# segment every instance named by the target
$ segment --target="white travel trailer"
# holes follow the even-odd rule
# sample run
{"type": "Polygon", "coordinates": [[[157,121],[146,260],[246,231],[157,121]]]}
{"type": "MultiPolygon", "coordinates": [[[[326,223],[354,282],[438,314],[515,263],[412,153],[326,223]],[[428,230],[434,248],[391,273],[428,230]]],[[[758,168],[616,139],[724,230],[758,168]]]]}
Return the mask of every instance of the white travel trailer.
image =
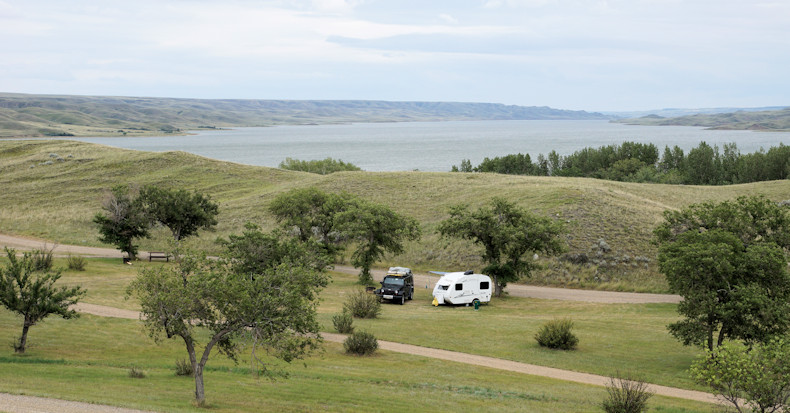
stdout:
{"type": "Polygon", "coordinates": [[[475,301],[482,302],[489,302],[492,295],[493,287],[490,276],[474,273],[471,271],[461,272],[444,273],[437,283],[433,291],[433,296],[435,297],[434,304],[471,304],[475,301]]]}

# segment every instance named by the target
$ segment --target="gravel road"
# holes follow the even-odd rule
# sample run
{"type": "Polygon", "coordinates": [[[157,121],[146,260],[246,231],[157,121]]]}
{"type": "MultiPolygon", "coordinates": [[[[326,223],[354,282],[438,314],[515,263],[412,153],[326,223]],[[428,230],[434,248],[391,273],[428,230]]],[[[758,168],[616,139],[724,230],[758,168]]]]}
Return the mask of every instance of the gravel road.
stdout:
{"type": "MultiPolygon", "coordinates": [[[[637,293],[583,290],[534,286],[515,284],[510,284],[506,290],[511,296],[533,298],[602,303],[678,303],[681,299],[679,295],[637,293]]],[[[38,239],[0,234],[0,247],[6,246],[21,250],[29,250],[35,248],[42,248],[46,242],[47,248],[55,247],[54,252],[59,255],[66,255],[70,254],[101,257],[122,258],[122,253],[115,249],[57,244],[38,239]]],[[[415,274],[415,287],[426,287],[431,288],[440,277],[427,274],[415,274]]],[[[349,266],[337,265],[334,271],[350,274],[358,274],[359,270],[349,266]]],[[[382,279],[385,274],[385,270],[371,270],[375,279],[382,279]]],[[[141,250],[139,257],[145,257],[147,253],[141,250]]]]}

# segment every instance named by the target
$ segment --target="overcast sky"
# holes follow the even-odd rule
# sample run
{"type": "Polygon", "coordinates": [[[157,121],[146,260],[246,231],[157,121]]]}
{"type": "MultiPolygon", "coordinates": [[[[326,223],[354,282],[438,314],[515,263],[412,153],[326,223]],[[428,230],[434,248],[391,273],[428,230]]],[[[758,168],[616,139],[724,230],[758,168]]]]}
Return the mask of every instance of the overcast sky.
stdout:
{"type": "Polygon", "coordinates": [[[488,102],[594,111],[667,108],[746,107],[790,105],[790,0],[305,0],[301,1],[187,0],[0,0],[0,92],[205,98],[292,99],[343,99],[488,102]]]}

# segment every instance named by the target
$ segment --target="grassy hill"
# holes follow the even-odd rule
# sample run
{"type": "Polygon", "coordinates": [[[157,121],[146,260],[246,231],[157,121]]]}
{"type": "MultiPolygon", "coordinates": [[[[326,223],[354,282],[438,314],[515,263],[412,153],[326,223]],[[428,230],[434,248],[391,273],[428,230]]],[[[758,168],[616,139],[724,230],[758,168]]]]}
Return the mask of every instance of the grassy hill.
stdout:
{"type": "Polygon", "coordinates": [[[780,110],[758,111],[738,111],[729,113],[699,114],[668,118],[656,115],[652,115],[636,118],[618,120],[617,122],[635,125],[670,126],[689,126],[704,127],[709,129],[728,130],[752,130],[775,131],[790,131],[790,107],[780,110]]]}
{"type": "Polygon", "coordinates": [[[608,119],[604,115],[579,111],[560,110],[547,107],[528,107],[488,103],[356,101],[217,100],[134,97],[61,96],[0,93],[0,137],[71,136],[133,136],[156,135],[205,128],[324,123],[427,121],[450,120],[519,120],[548,119],[608,119]]]}
{"type": "MultiPolygon", "coordinates": [[[[203,232],[195,244],[216,252],[215,237],[241,232],[246,222],[254,222],[268,229],[275,225],[266,208],[274,197],[293,188],[315,186],[326,191],[348,191],[416,218],[421,224],[424,235],[420,241],[409,242],[404,254],[386,259],[381,265],[399,264],[422,270],[480,269],[479,248],[466,242],[441,240],[435,233],[436,224],[446,218],[449,206],[460,203],[476,206],[484,204],[493,196],[505,197],[539,214],[566,222],[569,253],[595,253],[591,249],[601,238],[613,248],[598,264],[575,265],[563,260],[538,258],[543,267],[530,282],[588,288],[661,291],[667,287],[655,264],[656,247],[651,243],[653,228],[661,221],[663,211],[707,200],[718,201],[744,195],[763,194],[776,201],[790,199],[790,186],[785,180],[732,186],[708,187],[637,184],[578,178],[532,177],[484,174],[409,172],[344,172],[325,176],[223,162],[180,152],[156,153],[125,150],[72,141],[0,141],[0,229],[7,233],[36,236],[62,243],[98,246],[97,232],[91,218],[99,211],[104,191],[117,184],[154,184],[166,187],[192,189],[207,193],[220,203],[219,224],[215,233],[203,232]]],[[[156,230],[153,239],[141,240],[141,249],[158,249],[165,247],[168,234],[165,230],[156,230]]]]}

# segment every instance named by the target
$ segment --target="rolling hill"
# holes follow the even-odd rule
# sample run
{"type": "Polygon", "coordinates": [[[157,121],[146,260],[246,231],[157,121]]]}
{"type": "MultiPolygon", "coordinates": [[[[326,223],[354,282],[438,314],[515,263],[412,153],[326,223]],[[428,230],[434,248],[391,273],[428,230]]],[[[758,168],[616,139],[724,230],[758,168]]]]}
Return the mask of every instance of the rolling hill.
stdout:
{"type": "MultiPolygon", "coordinates": [[[[220,203],[219,223],[216,232],[203,232],[195,244],[209,251],[216,251],[215,238],[242,231],[245,223],[252,222],[269,229],[276,225],[266,209],[274,196],[294,188],[313,186],[325,191],[347,191],[416,218],[422,228],[424,236],[407,244],[403,255],[385,258],[382,266],[399,264],[422,270],[480,269],[479,248],[466,242],[441,240],[435,232],[437,224],[448,216],[448,207],[460,203],[480,206],[495,196],[504,197],[538,214],[563,221],[567,228],[568,255],[561,259],[538,258],[542,268],[533,277],[532,283],[602,289],[663,292],[667,287],[655,264],[656,247],[651,242],[653,229],[661,220],[664,211],[707,200],[718,201],[744,195],[762,194],[776,201],[790,199],[790,185],[785,181],[710,187],[628,183],[579,178],[515,176],[483,173],[399,172],[341,172],[326,176],[218,161],[180,152],[155,153],[126,150],[73,141],[0,141],[0,231],[12,234],[35,236],[61,243],[100,246],[92,219],[99,210],[103,193],[117,184],[157,185],[205,192],[220,203]],[[609,244],[611,251],[586,264],[573,263],[572,254],[596,255],[600,239],[609,244]]],[[[167,246],[168,232],[159,229],[152,239],[140,240],[141,249],[161,250],[167,246]]]]}
{"type": "Polygon", "coordinates": [[[770,131],[790,131],[790,107],[779,110],[755,111],[738,111],[727,113],[697,114],[677,117],[664,117],[657,115],[651,115],[635,118],[617,120],[617,122],[635,125],[670,126],[693,126],[721,130],[747,130],[770,131]]]}
{"type": "Polygon", "coordinates": [[[469,120],[534,120],[609,119],[604,115],[582,111],[559,110],[547,107],[530,107],[488,103],[434,102],[397,102],[350,100],[340,101],[248,100],[213,100],[136,97],[62,96],[0,93],[0,137],[75,136],[131,136],[160,135],[194,129],[292,124],[469,120]]]}

